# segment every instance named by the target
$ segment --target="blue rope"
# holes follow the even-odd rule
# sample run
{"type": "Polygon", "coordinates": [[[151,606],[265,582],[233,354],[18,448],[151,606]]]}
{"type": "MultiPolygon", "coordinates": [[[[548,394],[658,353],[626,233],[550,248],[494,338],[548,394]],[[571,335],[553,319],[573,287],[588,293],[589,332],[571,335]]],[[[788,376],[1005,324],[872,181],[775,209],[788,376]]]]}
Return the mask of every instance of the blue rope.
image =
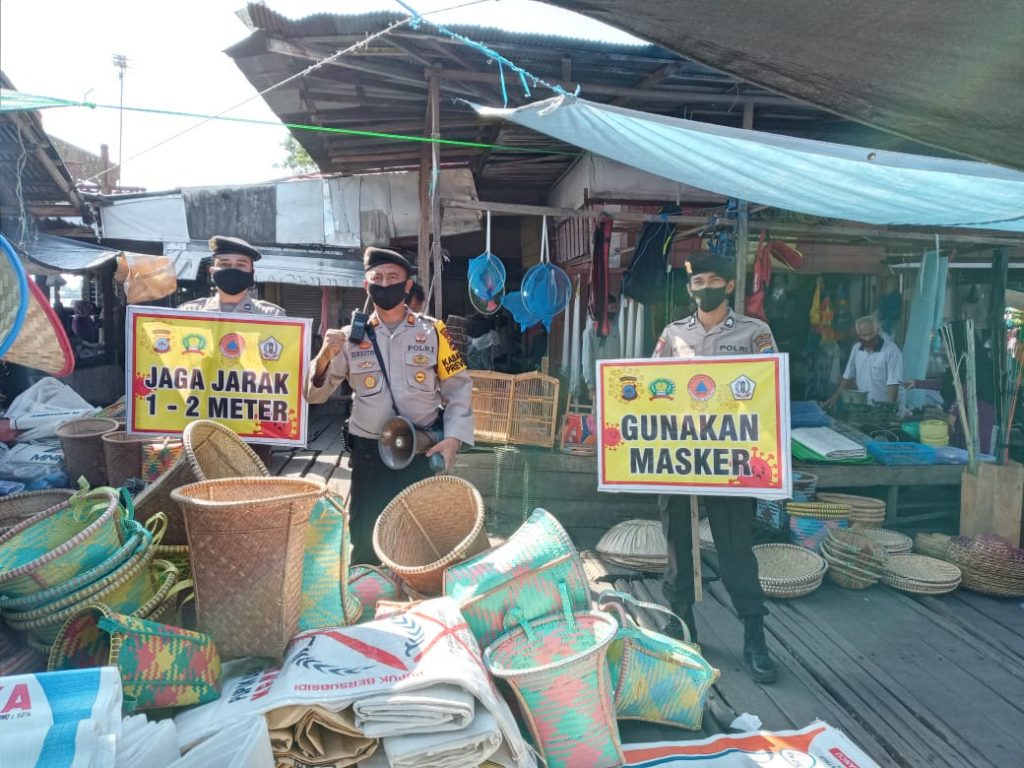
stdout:
{"type": "MultiPolygon", "coordinates": [[[[518,74],[526,97],[532,97],[527,79],[535,85],[542,85],[559,95],[569,95],[567,91],[559,85],[549,83],[520,67],[490,47],[450,30],[442,25],[424,18],[413,8],[403,0],[395,0],[414,18],[410,24],[413,29],[417,29],[421,22],[426,22],[443,34],[477,50],[498,63],[504,101],[507,108],[507,93],[502,66],[506,66],[518,74]]],[[[573,95],[578,96],[581,90],[578,84],[573,95]]]]}

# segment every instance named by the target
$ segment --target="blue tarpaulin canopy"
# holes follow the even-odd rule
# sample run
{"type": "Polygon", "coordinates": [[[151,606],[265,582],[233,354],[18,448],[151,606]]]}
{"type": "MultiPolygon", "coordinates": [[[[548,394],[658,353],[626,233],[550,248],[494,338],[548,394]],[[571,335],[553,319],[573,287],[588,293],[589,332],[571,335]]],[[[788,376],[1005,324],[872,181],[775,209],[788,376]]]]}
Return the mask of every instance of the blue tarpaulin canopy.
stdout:
{"type": "Polygon", "coordinates": [[[591,102],[571,96],[561,96],[515,109],[475,107],[480,115],[500,117],[603,156],[662,177],[727,196],[812,215],[874,224],[983,229],[1024,232],[1024,173],[982,163],[890,152],[776,135],[650,114],[591,102]]]}

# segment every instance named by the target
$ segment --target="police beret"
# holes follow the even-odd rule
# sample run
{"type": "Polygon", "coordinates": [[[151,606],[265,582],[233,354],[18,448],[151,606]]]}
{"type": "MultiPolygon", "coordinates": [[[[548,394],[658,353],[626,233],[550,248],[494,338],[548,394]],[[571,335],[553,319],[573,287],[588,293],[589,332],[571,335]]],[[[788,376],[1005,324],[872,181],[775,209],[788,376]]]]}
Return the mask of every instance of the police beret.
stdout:
{"type": "Polygon", "coordinates": [[[369,247],[364,251],[363,264],[366,271],[384,264],[394,264],[404,268],[408,275],[412,275],[416,272],[416,268],[406,257],[399,253],[391,250],[373,247],[369,247]]]}
{"type": "Polygon", "coordinates": [[[736,263],[734,257],[719,255],[703,251],[688,255],[686,262],[686,268],[688,275],[706,273],[710,272],[729,280],[736,279],[736,263]]]}
{"type": "Polygon", "coordinates": [[[261,259],[261,253],[247,242],[239,238],[224,236],[215,236],[210,239],[209,244],[210,249],[213,255],[236,254],[247,256],[256,261],[261,259]]]}

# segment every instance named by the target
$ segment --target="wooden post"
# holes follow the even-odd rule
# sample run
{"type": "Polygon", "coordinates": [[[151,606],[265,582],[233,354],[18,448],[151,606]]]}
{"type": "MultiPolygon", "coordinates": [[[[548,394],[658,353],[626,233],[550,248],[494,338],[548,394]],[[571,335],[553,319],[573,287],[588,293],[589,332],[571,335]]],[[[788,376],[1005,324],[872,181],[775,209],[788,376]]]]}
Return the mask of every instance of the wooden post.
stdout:
{"type": "Polygon", "coordinates": [[[702,569],[699,528],[699,501],[697,495],[690,495],[691,540],[693,567],[694,601],[699,602],[703,599],[702,576],[702,569]]]}
{"type": "MultiPolygon", "coordinates": [[[[429,195],[431,148],[430,143],[422,143],[419,172],[419,212],[417,254],[417,266],[421,286],[424,279],[429,279],[430,271],[430,219],[431,203],[429,195]]],[[[425,112],[424,133],[425,137],[431,135],[432,127],[431,123],[432,113],[429,95],[425,112]]],[[[430,77],[430,70],[426,70],[425,74],[429,85],[430,77]]]]}
{"type": "MultiPolygon", "coordinates": [[[[734,308],[736,312],[742,314],[745,307],[745,299],[748,247],[749,211],[749,205],[747,201],[741,199],[738,204],[738,211],[735,248],[736,252],[736,281],[734,299],[734,308]]],[[[743,121],[742,128],[751,130],[753,123],[753,102],[749,100],[744,102],[743,121]]]]}
{"type": "MultiPolygon", "coordinates": [[[[995,395],[995,419],[996,441],[994,453],[998,464],[1006,464],[1008,460],[1007,449],[1009,418],[1003,396],[1006,387],[1007,371],[1007,341],[1004,315],[1006,304],[1006,290],[1008,278],[1008,248],[998,248],[993,253],[992,289],[989,323],[993,356],[995,395]]],[[[991,435],[980,435],[982,452],[989,453],[991,435]]]]}
{"type": "MultiPolygon", "coordinates": [[[[433,316],[443,318],[441,229],[440,164],[440,144],[435,142],[430,145],[432,160],[431,176],[437,180],[431,191],[430,203],[431,241],[431,253],[433,265],[433,273],[432,282],[433,316]]],[[[440,119],[439,96],[440,68],[435,66],[430,71],[428,78],[428,89],[431,129],[431,138],[440,139],[440,119]]]]}

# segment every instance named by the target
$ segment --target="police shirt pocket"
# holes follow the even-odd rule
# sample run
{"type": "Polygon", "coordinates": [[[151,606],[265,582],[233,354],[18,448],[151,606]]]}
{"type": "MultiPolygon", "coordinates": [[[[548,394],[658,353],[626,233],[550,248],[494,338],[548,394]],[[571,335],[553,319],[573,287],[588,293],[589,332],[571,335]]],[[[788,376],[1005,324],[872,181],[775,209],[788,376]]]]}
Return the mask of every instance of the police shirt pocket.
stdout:
{"type": "Polygon", "coordinates": [[[414,390],[429,391],[434,391],[436,387],[436,354],[432,355],[426,352],[411,351],[406,354],[405,376],[409,387],[414,390]]]}
{"type": "Polygon", "coordinates": [[[356,395],[365,396],[373,395],[381,391],[384,381],[379,364],[375,361],[353,362],[350,379],[353,390],[356,395]]]}

